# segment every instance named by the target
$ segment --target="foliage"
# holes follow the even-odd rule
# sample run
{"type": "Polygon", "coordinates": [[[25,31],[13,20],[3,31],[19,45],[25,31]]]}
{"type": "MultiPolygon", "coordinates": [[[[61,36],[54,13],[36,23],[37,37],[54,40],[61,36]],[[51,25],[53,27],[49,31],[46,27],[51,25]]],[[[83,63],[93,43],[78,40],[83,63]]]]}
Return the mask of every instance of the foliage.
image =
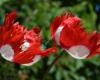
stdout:
{"type": "MultiPolygon", "coordinates": [[[[61,51],[60,47],[58,53],[59,55],[63,54],[58,61],[54,64],[50,70],[50,71],[47,70],[49,66],[50,66],[57,55],[56,53],[51,55],[48,57],[43,58],[38,62],[32,66],[28,67],[27,67],[9,62],[1,58],[0,59],[0,80],[27,80],[25,79],[32,80],[100,80],[100,60],[99,55],[92,57],[94,58],[83,60],[78,60],[74,59],[69,55],[65,52],[61,52],[61,51]],[[20,73],[21,72],[23,73],[20,73]]],[[[0,23],[2,23],[4,19],[4,15],[8,12],[12,11],[13,9],[17,10],[18,16],[18,17],[16,20],[30,29],[34,26],[38,25],[41,29],[42,30],[43,42],[43,46],[44,48],[48,47],[46,44],[47,41],[51,38],[50,35],[50,31],[49,27],[50,23],[55,16],[62,13],[67,10],[70,10],[76,14],[81,18],[82,18],[82,22],[86,29],[90,32],[95,28],[95,23],[96,15],[93,9],[93,7],[91,3],[89,3],[89,10],[90,12],[87,11],[87,6],[88,2],[84,0],[83,1],[79,0],[76,0],[75,3],[78,3],[76,4],[70,4],[70,6],[67,2],[66,5],[63,6],[61,2],[65,0],[54,0],[56,1],[50,0],[0,0],[0,23]],[[78,2],[79,1],[81,2],[78,2]]],[[[49,47],[51,43],[50,41],[49,45],[49,47]]],[[[74,3],[74,1],[72,2],[74,3]]]]}

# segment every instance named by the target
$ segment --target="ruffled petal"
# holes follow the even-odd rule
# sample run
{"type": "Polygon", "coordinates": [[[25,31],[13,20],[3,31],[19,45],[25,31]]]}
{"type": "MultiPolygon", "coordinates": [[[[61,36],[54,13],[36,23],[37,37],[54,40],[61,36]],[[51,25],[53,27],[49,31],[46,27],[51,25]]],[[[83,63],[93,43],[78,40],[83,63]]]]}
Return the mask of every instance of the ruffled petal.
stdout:
{"type": "Polygon", "coordinates": [[[6,14],[5,18],[4,25],[7,30],[11,28],[9,27],[12,27],[12,25],[14,21],[14,20],[16,17],[16,11],[15,10],[10,13],[6,14]]]}

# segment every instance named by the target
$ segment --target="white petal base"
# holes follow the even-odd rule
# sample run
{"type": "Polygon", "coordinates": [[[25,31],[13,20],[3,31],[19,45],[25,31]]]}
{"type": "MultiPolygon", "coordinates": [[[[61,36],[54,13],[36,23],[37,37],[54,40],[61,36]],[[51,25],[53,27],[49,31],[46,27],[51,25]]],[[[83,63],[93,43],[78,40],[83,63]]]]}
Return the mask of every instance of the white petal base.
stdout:
{"type": "Polygon", "coordinates": [[[60,44],[60,33],[64,27],[62,26],[58,27],[58,28],[55,33],[55,40],[59,46],[60,44]]]}
{"type": "Polygon", "coordinates": [[[21,46],[21,50],[24,51],[25,51],[30,47],[30,43],[28,41],[24,41],[24,42],[21,46]]]}
{"type": "Polygon", "coordinates": [[[89,55],[90,51],[86,46],[82,45],[76,45],[78,46],[73,46],[67,50],[68,49],[65,49],[71,56],[77,59],[84,59],[89,55]]]}
{"type": "Polygon", "coordinates": [[[40,55],[36,55],[33,59],[33,62],[26,64],[21,64],[25,66],[30,66],[34,64],[40,60],[41,58],[41,56],[40,55]]]}
{"type": "Polygon", "coordinates": [[[5,59],[9,61],[12,61],[14,55],[14,51],[10,45],[8,44],[4,45],[0,48],[0,50],[1,56],[5,59]]]}

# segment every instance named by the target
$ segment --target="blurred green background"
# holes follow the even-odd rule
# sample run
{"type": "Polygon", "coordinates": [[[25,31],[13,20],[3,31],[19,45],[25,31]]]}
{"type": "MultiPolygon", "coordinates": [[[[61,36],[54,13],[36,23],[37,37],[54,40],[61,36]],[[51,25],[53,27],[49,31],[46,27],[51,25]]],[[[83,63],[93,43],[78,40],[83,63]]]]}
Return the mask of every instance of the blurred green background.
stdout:
{"type": "MultiPolygon", "coordinates": [[[[58,0],[0,0],[0,24],[3,23],[4,19],[4,15],[9,12],[15,9],[17,12],[18,18],[15,20],[19,22],[30,29],[34,26],[38,25],[41,28],[43,37],[43,47],[46,48],[51,46],[52,40],[47,46],[46,42],[51,38],[50,33],[50,28],[49,30],[50,24],[50,23],[55,16],[60,14],[68,10],[70,10],[71,11],[82,19],[82,22],[88,32],[91,32],[96,29],[99,31],[100,30],[96,27],[98,26],[99,28],[100,13],[99,16],[95,10],[95,5],[98,3],[100,3],[99,0],[58,0]]],[[[24,66],[12,63],[5,60],[1,57],[0,58],[0,80],[100,80],[100,55],[97,55],[91,58],[83,60],[78,60],[73,58],[65,52],[61,52],[61,48],[59,46],[58,53],[56,53],[60,55],[63,54],[55,64],[49,69],[48,69],[52,63],[55,59],[57,55],[52,54],[48,57],[45,57],[35,64],[29,67],[24,66]]]]}

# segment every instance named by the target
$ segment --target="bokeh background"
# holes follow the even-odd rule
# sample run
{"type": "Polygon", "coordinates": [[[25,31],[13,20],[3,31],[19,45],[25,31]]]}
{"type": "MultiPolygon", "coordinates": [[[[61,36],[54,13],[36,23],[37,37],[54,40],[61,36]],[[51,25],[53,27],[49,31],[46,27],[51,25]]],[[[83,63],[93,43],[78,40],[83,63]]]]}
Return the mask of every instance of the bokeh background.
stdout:
{"type": "MultiPolygon", "coordinates": [[[[42,32],[43,40],[43,48],[51,47],[52,41],[49,42],[47,46],[46,42],[51,38],[50,31],[49,26],[50,28],[50,23],[55,16],[60,14],[66,11],[71,11],[82,19],[82,22],[84,26],[88,32],[93,32],[91,31],[95,30],[99,31],[100,23],[100,0],[0,0],[0,24],[2,24],[4,20],[4,15],[9,12],[10,12],[15,9],[17,12],[17,17],[16,21],[18,21],[22,24],[30,29],[34,26],[38,26],[37,25],[41,28],[42,32]]],[[[61,52],[61,48],[59,47],[58,51],[55,56],[55,54],[51,54],[50,56],[42,58],[40,61],[33,65],[29,67],[24,66],[10,62],[7,61],[0,57],[0,80],[100,80],[100,55],[97,55],[91,58],[82,60],[78,60],[73,58],[66,52],[61,52]],[[58,55],[60,55],[62,54],[64,55],[60,56],[58,60],[52,65],[52,63],[58,55]]]]}

